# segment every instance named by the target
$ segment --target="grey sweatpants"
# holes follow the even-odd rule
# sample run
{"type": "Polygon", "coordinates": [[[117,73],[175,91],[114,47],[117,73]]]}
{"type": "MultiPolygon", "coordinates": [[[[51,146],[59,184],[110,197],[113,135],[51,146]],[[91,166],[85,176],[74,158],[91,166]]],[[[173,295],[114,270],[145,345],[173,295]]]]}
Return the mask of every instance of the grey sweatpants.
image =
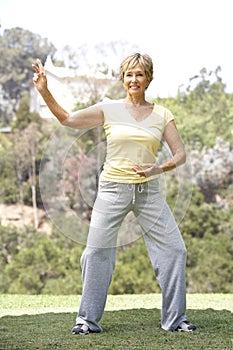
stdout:
{"type": "Polygon", "coordinates": [[[178,227],[171,211],[159,190],[158,179],[139,184],[130,184],[101,181],[92,214],[87,244],[81,259],[83,287],[81,303],[75,324],[87,324],[92,331],[103,331],[99,323],[102,316],[106,302],[108,290],[114,270],[116,255],[117,237],[122,221],[129,212],[133,211],[142,229],[142,232],[154,271],[162,292],[161,322],[163,330],[174,330],[182,321],[186,320],[186,286],[185,279],[186,249],[178,227]]]}

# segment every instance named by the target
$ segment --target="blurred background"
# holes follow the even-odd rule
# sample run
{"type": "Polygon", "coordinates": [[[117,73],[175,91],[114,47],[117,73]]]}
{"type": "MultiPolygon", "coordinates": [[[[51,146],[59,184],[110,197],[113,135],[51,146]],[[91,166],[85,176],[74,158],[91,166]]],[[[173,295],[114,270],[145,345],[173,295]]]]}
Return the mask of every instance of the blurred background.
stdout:
{"type": "MultiPolygon", "coordinates": [[[[177,219],[188,250],[187,269],[187,292],[233,293],[233,287],[233,109],[233,55],[230,44],[233,25],[231,20],[232,4],[230,0],[214,1],[185,0],[143,1],[84,1],[42,1],[34,3],[28,0],[0,0],[0,236],[1,247],[0,256],[0,292],[14,294],[72,294],[81,293],[81,274],[79,260],[85,244],[92,207],[96,192],[96,176],[105,156],[105,136],[101,127],[80,132],[61,127],[51,114],[33,86],[31,65],[39,57],[45,65],[50,89],[62,106],[69,110],[77,110],[103,100],[123,98],[124,92],[118,78],[119,64],[126,55],[136,51],[148,53],[154,61],[154,79],[147,92],[147,98],[170,109],[173,113],[188,154],[187,164],[178,171],[171,171],[163,180],[166,186],[165,195],[177,219]]],[[[139,228],[133,217],[129,214],[120,230],[117,265],[109,293],[115,294],[159,292],[139,228]]],[[[169,157],[166,145],[161,144],[160,157],[169,157]]]]}

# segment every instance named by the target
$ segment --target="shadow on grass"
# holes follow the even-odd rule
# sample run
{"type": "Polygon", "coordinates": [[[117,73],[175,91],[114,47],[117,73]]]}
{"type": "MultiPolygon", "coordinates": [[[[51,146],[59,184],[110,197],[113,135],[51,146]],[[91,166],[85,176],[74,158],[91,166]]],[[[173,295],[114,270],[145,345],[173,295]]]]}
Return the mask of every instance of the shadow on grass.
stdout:
{"type": "Polygon", "coordinates": [[[114,349],[121,350],[129,349],[142,350],[169,350],[173,349],[202,350],[214,349],[215,350],[232,349],[233,343],[233,331],[232,312],[225,310],[217,311],[212,309],[202,310],[187,310],[188,319],[197,325],[198,329],[192,333],[167,332],[161,329],[160,324],[160,310],[156,309],[129,309],[131,310],[113,311],[105,311],[101,324],[104,328],[104,332],[100,334],[91,334],[86,336],[74,335],[71,334],[71,329],[74,324],[76,315],[75,313],[52,313],[33,315],[11,316],[6,316],[0,319],[0,350],[93,350],[104,349],[110,350],[114,349]]]}

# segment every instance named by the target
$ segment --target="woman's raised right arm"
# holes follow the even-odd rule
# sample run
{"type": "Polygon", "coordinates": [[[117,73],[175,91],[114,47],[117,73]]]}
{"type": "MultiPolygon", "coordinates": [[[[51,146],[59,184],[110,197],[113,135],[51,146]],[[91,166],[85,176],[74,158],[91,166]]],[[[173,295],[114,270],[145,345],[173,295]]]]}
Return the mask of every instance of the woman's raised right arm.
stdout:
{"type": "Polygon", "coordinates": [[[44,100],[46,104],[52,113],[58,120],[62,124],[73,128],[82,129],[90,128],[99,126],[104,124],[104,116],[101,105],[94,105],[90,107],[71,113],[69,113],[60,106],[51,93],[48,88],[46,75],[44,67],[39,59],[37,59],[37,65],[32,64],[32,67],[35,71],[34,75],[33,80],[34,85],[44,100]]]}

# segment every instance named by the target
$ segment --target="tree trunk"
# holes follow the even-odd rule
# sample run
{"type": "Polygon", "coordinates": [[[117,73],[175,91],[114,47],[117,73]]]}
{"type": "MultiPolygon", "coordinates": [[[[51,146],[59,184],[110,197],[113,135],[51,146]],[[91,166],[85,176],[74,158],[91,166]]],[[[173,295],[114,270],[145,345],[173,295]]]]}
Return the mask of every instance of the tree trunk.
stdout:
{"type": "Polygon", "coordinates": [[[32,200],[33,207],[34,221],[34,225],[35,229],[38,229],[39,224],[38,219],[37,203],[36,192],[36,160],[34,155],[32,155],[32,167],[30,176],[31,178],[31,182],[32,200]]]}
{"type": "Polygon", "coordinates": [[[34,221],[34,225],[35,229],[38,229],[39,224],[38,219],[37,203],[36,198],[36,189],[35,185],[32,185],[31,187],[32,193],[32,197],[33,209],[34,221]]]}

